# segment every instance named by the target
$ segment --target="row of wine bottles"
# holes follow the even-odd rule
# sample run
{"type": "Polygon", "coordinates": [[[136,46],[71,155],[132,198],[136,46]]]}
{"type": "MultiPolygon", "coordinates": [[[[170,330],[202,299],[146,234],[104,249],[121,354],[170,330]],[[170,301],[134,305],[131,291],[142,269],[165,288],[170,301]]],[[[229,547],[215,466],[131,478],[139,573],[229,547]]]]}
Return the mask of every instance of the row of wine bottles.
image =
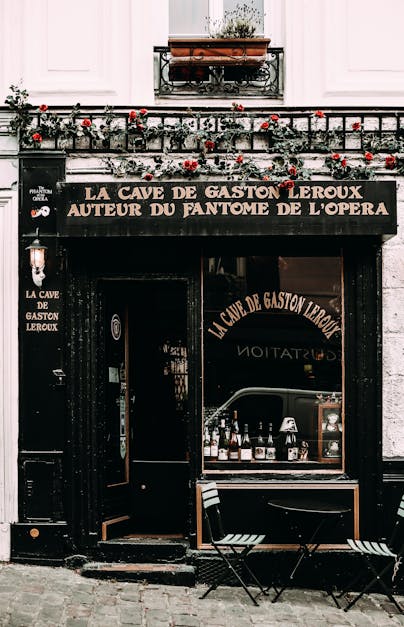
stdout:
{"type": "MultiPolygon", "coordinates": [[[[238,424],[237,411],[234,411],[232,423],[230,427],[226,425],[225,418],[221,419],[219,428],[215,427],[210,432],[208,427],[205,427],[204,442],[204,457],[205,461],[241,461],[243,462],[255,460],[260,461],[272,461],[277,459],[277,451],[274,443],[272,429],[272,422],[268,423],[268,436],[264,439],[263,428],[263,423],[259,422],[257,437],[253,447],[249,434],[249,428],[247,422],[244,426],[243,435],[240,434],[238,424]]],[[[298,448],[295,433],[287,433],[281,455],[282,459],[292,461],[298,459],[298,448]]]]}

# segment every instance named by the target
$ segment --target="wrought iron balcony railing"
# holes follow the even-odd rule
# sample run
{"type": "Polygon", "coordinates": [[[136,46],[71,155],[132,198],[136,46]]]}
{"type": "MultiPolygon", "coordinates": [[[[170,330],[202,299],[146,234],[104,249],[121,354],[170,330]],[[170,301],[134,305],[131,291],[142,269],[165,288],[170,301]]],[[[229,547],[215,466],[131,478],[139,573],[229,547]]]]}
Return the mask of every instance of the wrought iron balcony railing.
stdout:
{"type": "Polygon", "coordinates": [[[170,53],[168,47],[154,47],[155,84],[155,95],[162,98],[228,98],[241,97],[279,99],[283,97],[283,48],[269,48],[264,62],[260,67],[220,66],[211,66],[207,65],[199,66],[194,65],[179,67],[170,65],[170,53]]]}

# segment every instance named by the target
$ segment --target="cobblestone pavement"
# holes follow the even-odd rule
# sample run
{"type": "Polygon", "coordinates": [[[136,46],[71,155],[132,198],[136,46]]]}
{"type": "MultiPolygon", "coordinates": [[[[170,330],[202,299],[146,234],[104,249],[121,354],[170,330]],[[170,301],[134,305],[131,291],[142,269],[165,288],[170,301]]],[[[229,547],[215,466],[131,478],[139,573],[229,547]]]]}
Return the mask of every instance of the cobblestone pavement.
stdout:
{"type": "MultiPolygon", "coordinates": [[[[337,609],[330,598],[320,591],[296,589],[287,591],[276,604],[271,604],[271,596],[260,600],[260,607],[254,607],[242,589],[230,587],[221,587],[202,601],[199,597],[206,588],[201,585],[191,588],[87,579],[68,569],[10,564],[1,564],[0,569],[0,626],[25,626],[112,627],[124,625],[135,625],[147,627],[244,627],[255,625],[262,627],[277,625],[288,627],[295,625],[319,626],[360,625],[404,625],[404,618],[383,595],[373,594],[365,597],[353,609],[346,613],[337,609]]],[[[404,597],[397,597],[404,603],[404,597]]]]}

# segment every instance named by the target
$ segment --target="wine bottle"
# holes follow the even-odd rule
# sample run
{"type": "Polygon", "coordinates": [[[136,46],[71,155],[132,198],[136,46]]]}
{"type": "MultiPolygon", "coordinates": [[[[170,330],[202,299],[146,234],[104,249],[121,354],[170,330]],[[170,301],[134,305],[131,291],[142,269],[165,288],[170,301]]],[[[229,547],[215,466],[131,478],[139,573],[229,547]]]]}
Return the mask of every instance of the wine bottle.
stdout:
{"type": "Polygon", "coordinates": [[[244,431],[242,440],[240,448],[240,461],[252,461],[252,447],[248,431],[248,424],[244,424],[244,431]]]}
{"type": "Polygon", "coordinates": [[[287,432],[286,434],[284,452],[284,456],[285,460],[289,461],[293,461],[298,459],[298,450],[296,437],[295,433],[291,432],[287,432]]]}
{"type": "Polygon", "coordinates": [[[210,460],[211,456],[211,439],[208,426],[205,427],[204,436],[203,452],[204,460],[206,461],[210,460]]]}
{"type": "Polygon", "coordinates": [[[225,419],[223,418],[221,422],[219,434],[218,455],[218,461],[227,461],[229,456],[229,443],[226,431],[225,419]]]}
{"type": "Polygon", "coordinates": [[[237,416],[237,412],[235,410],[235,417],[233,420],[229,444],[229,459],[233,461],[239,461],[239,453],[240,445],[239,445],[237,416]]]}
{"type": "Polygon", "coordinates": [[[215,426],[212,431],[210,441],[210,459],[213,460],[217,460],[218,456],[218,436],[217,427],[215,426]]]}
{"type": "Polygon", "coordinates": [[[274,443],[272,431],[272,424],[270,421],[268,428],[268,436],[266,450],[265,459],[268,460],[276,460],[276,449],[274,443]]]}
{"type": "Polygon", "coordinates": [[[236,432],[238,441],[240,447],[241,444],[241,436],[239,428],[238,419],[238,414],[237,410],[234,410],[233,415],[233,422],[232,427],[236,432]]]}
{"type": "Polygon", "coordinates": [[[265,458],[265,444],[263,434],[263,423],[259,421],[258,431],[258,435],[256,444],[254,454],[256,460],[264,460],[265,458]]]}

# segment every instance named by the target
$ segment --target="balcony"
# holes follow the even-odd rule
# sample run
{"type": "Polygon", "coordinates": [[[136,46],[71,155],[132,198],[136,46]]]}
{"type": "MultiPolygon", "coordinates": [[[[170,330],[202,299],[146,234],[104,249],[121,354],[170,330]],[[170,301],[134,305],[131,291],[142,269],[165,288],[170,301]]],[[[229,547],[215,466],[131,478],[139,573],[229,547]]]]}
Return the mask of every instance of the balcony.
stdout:
{"type": "Polygon", "coordinates": [[[283,95],[283,48],[269,48],[265,60],[261,66],[256,68],[252,67],[205,65],[201,66],[195,65],[180,67],[170,66],[170,53],[168,47],[154,47],[155,95],[160,98],[208,98],[256,98],[281,99],[283,95]]]}

